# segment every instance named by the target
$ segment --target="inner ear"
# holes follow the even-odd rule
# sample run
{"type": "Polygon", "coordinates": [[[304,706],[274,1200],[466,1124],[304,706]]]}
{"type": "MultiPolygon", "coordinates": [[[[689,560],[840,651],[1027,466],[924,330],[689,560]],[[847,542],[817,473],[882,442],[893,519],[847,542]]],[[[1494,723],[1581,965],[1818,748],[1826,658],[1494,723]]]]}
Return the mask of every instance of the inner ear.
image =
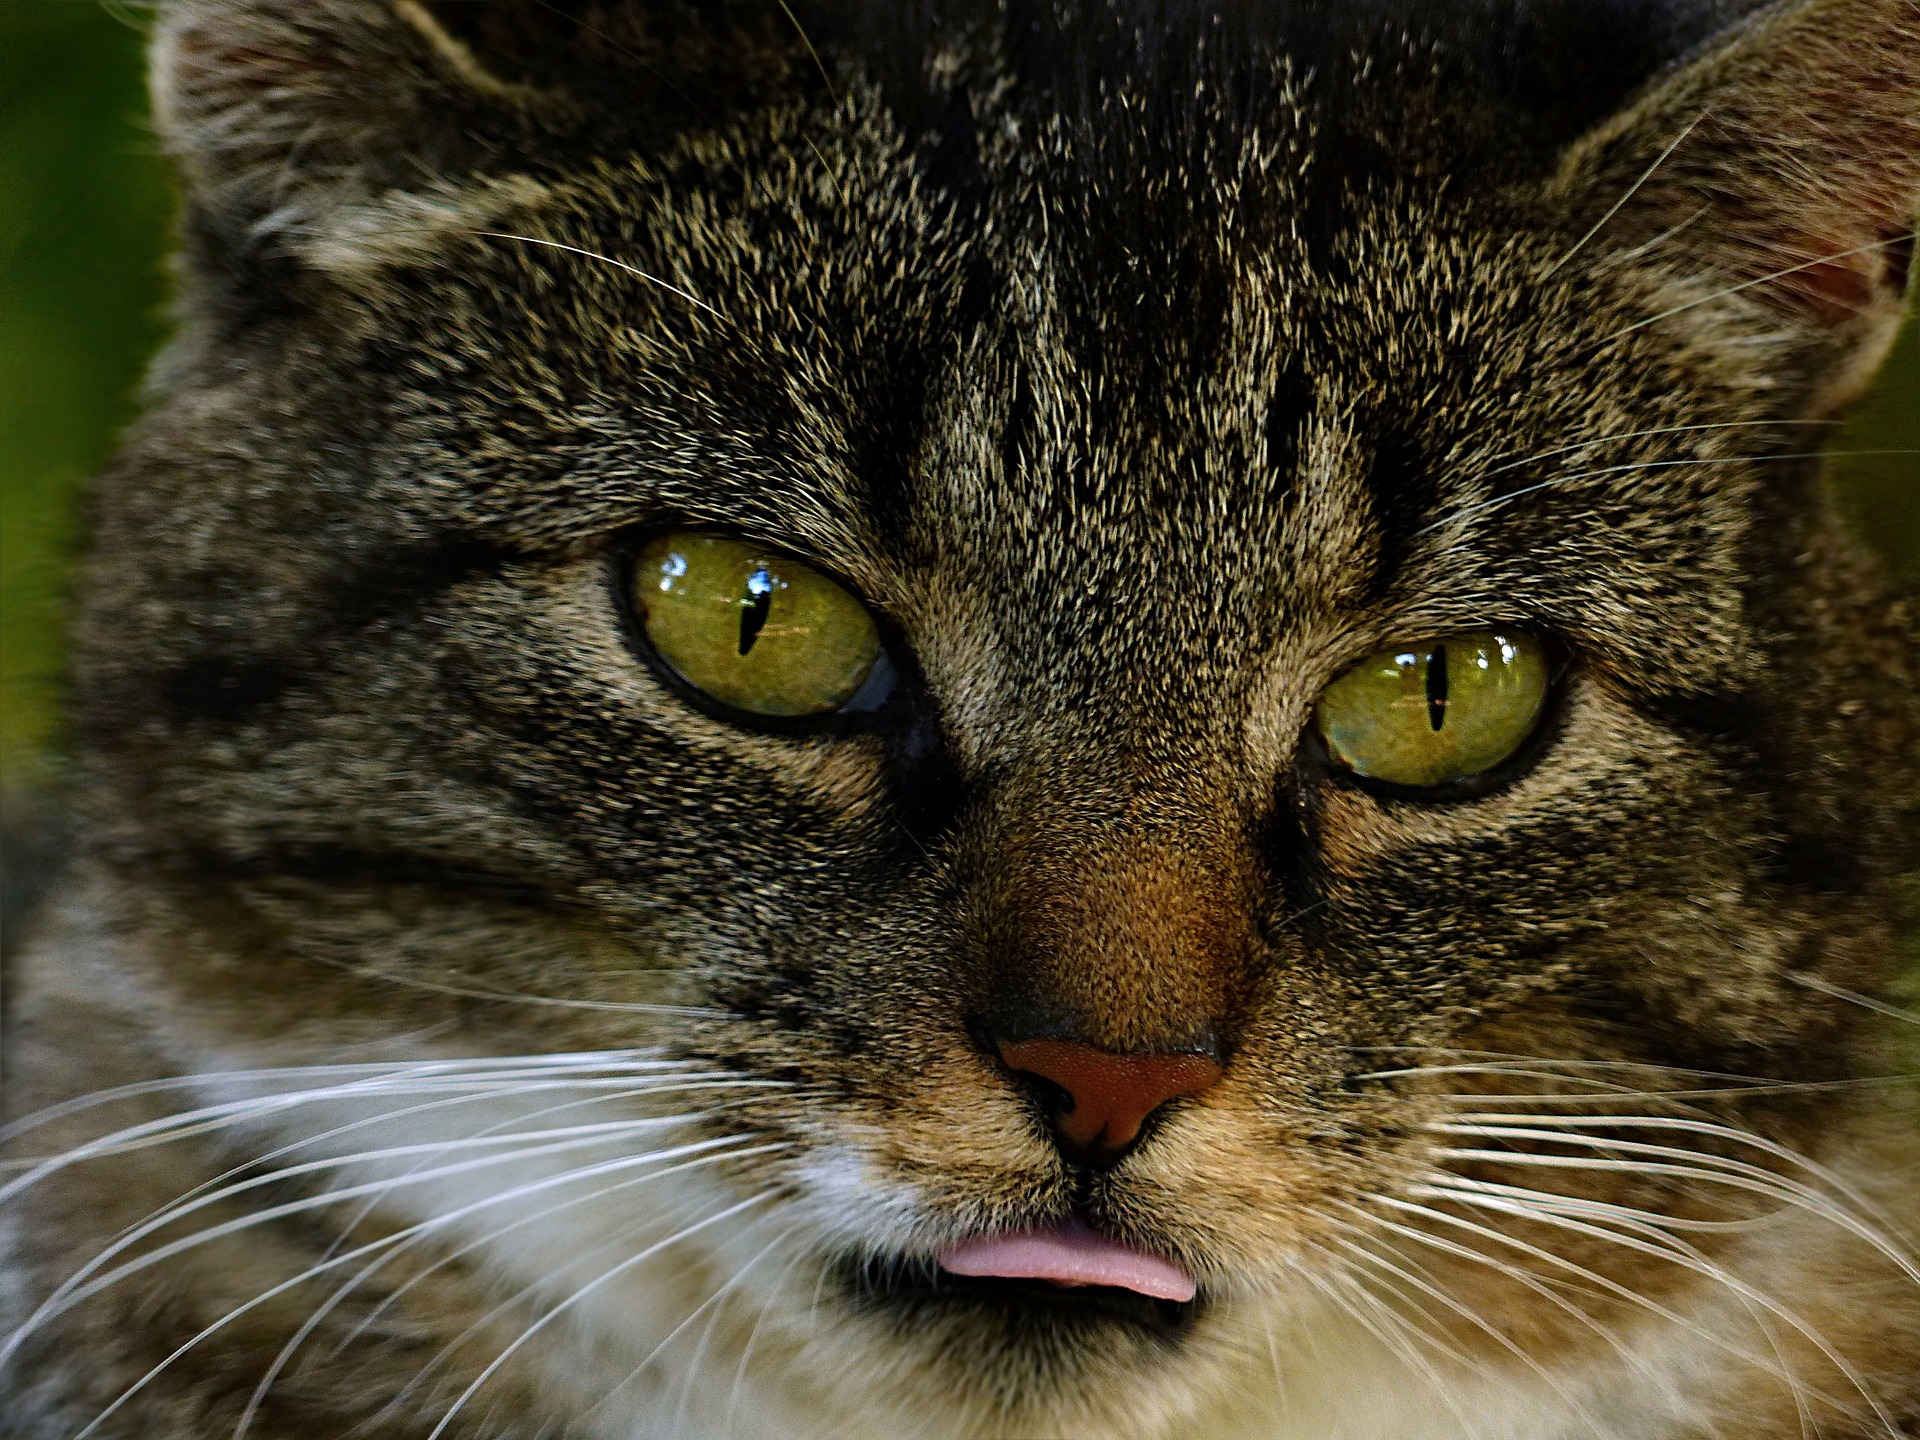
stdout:
{"type": "Polygon", "coordinates": [[[1852,235],[1788,234],[1781,253],[1783,258],[1801,254],[1814,258],[1789,264],[1791,268],[1774,282],[1762,277],[1761,284],[1774,283],[1789,308],[1812,318],[1818,325],[1830,329],[1841,327],[1875,309],[1889,298],[1897,301],[1907,290],[1913,240],[1912,232],[1905,230],[1854,245],[1852,235]]]}

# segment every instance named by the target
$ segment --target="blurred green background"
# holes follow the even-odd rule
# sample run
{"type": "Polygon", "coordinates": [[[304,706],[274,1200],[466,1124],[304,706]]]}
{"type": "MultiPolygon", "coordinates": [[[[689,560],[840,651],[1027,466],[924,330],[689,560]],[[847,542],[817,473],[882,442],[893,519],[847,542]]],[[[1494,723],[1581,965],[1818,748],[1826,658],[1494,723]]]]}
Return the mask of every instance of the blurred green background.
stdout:
{"type": "MultiPolygon", "coordinates": [[[[166,177],[143,121],[140,10],[95,0],[0,0],[0,777],[9,789],[45,776],[60,747],[58,697],[65,582],[78,531],[76,496],[80,481],[109,454],[118,428],[129,418],[141,366],[160,336],[164,290],[161,250],[171,208],[166,177]]],[[[1838,484],[1865,528],[1907,574],[1920,581],[1920,423],[1920,329],[1911,325],[1893,364],[1840,443],[1842,449],[1907,453],[1862,454],[1840,462],[1838,484]]]]}
{"type": "Polygon", "coordinates": [[[117,430],[133,413],[132,395],[146,357],[162,334],[163,275],[160,258],[171,208],[167,176],[143,121],[142,42],[137,13],[87,0],[0,0],[0,778],[9,790],[39,778],[58,741],[57,703],[65,578],[78,533],[78,484],[110,454],[117,430]]]}

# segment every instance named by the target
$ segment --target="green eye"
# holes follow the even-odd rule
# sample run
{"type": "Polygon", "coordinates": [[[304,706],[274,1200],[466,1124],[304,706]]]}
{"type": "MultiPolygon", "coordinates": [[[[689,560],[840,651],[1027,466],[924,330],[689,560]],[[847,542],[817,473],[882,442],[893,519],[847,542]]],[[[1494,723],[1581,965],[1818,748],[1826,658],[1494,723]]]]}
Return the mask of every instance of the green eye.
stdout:
{"type": "Polygon", "coordinates": [[[1334,761],[1358,775],[1402,786],[1429,787],[1482,774],[1512,756],[1534,732],[1546,700],[1551,668],[1541,643],[1523,635],[1476,630],[1378,652],[1347,671],[1327,688],[1317,705],[1316,724],[1334,761]]]}
{"type": "Polygon", "coordinates": [[[885,681],[885,659],[875,623],[865,607],[846,590],[808,566],[747,542],[680,530],[652,538],[639,553],[633,570],[634,602],[646,636],[661,661],[687,684],[717,702],[754,715],[783,718],[815,717],[843,710],[858,698],[884,699],[871,693],[885,681]]]}

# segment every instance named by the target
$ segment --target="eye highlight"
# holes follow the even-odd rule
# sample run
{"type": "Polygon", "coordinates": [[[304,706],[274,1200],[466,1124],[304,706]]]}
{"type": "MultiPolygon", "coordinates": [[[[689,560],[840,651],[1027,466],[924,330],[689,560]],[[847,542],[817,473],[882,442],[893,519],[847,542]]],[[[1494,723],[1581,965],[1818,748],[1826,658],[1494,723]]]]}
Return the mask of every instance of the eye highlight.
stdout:
{"type": "Polygon", "coordinates": [[[658,659],[673,675],[704,697],[750,716],[792,720],[874,709],[886,698],[892,676],[873,617],[851,593],[813,568],[759,545],[695,531],[671,531],[650,539],[634,560],[631,596],[642,631],[658,659]]]}
{"type": "Polygon", "coordinates": [[[1536,730],[1550,689],[1551,667],[1545,648],[1537,639],[1509,632],[1471,631],[1377,652],[1345,672],[1322,693],[1314,722],[1333,762],[1359,776],[1399,786],[1429,788],[1483,774],[1514,755],[1536,730]]]}

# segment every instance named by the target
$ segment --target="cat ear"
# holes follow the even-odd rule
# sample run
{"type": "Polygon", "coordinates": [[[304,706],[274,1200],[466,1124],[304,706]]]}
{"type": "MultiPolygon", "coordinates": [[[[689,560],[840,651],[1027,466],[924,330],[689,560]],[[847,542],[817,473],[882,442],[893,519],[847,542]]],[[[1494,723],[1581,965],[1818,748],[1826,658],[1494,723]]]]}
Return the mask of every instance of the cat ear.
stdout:
{"type": "Polygon", "coordinates": [[[1863,384],[1891,344],[1912,270],[1915,218],[1920,212],[1920,0],[1785,0],[1760,11],[1710,51],[1657,84],[1641,100],[1572,148],[1555,183],[1558,192],[1592,230],[1585,244],[1616,253],[1631,250],[1671,280],[1672,306],[1702,308],[1723,291],[1731,303],[1760,305],[1811,345],[1818,403],[1836,404],[1863,384]]]}
{"type": "Polygon", "coordinates": [[[151,83],[156,122],[182,173],[193,234],[311,259],[327,249],[326,231],[341,214],[374,205],[430,220],[433,209],[498,198],[501,177],[583,157],[655,146],[696,119],[708,122],[785,68],[788,57],[768,21],[726,0],[630,0],[588,5],[564,0],[164,0],[153,37],[151,83]]]}
{"type": "Polygon", "coordinates": [[[153,41],[150,76],[155,121],[178,165],[195,225],[239,242],[302,230],[331,208],[473,168],[475,151],[492,131],[558,119],[564,98],[499,77],[417,0],[177,0],[160,11],[153,41]]]}

